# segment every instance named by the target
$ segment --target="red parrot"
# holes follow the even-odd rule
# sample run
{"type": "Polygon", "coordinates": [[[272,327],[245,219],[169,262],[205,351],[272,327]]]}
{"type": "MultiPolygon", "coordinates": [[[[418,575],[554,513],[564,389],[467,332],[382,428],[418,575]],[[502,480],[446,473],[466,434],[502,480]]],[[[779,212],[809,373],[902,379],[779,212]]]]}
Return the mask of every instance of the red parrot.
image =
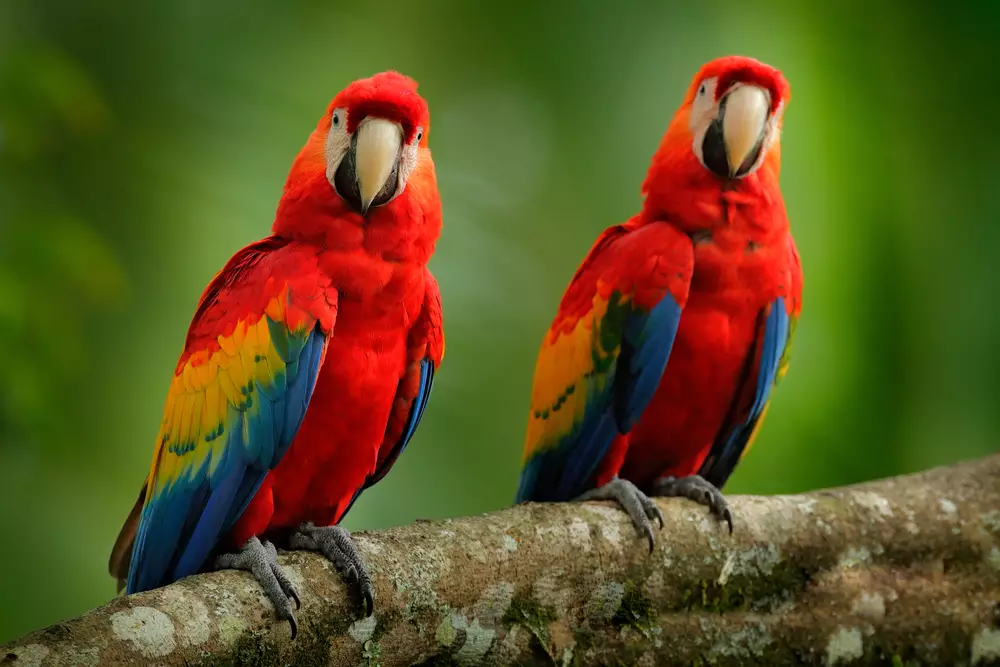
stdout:
{"type": "Polygon", "coordinates": [[[353,82],[335,97],[294,162],[277,209],[272,235],[239,251],[205,290],[193,319],[169,391],[149,475],[111,553],[110,571],[130,593],[151,589],[210,568],[235,568],[251,571],[295,636],[296,625],[290,599],[298,603],[298,592],[276,562],[275,545],[321,552],[360,590],[369,616],[375,600],[369,575],[348,532],[337,525],[359,494],[384,476],[411,439],[423,414],[444,349],[439,287],[427,267],[442,225],[441,206],[428,140],[429,112],[412,79],[391,71],[353,82]]]}
{"type": "Polygon", "coordinates": [[[759,430],[774,386],[787,370],[791,340],[801,308],[802,273],[779,186],[779,132],[790,89],[780,71],[747,57],[724,57],[706,64],[694,78],[654,157],[643,187],[644,202],[638,215],[603,232],[573,277],[540,350],[535,373],[518,501],[615,500],[626,510],[638,530],[654,545],[652,521],[663,517],[649,496],[682,496],[706,505],[732,529],[732,514],[720,491],[759,430]]]}

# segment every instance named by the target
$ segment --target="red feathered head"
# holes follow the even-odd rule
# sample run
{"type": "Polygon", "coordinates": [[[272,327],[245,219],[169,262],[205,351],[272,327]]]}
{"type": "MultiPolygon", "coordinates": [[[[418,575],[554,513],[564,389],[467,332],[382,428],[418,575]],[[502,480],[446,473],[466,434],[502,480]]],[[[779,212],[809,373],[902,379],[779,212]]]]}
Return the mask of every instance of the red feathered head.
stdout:
{"type": "MultiPolygon", "coordinates": [[[[417,93],[417,82],[395,71],[387,71],[352,83],[335,96],[293,165],[285,190],[284,207],[279,213],[287,213],[289,206],[302,207],[297,202],[322,203],[335,215],[343,215],[357,223],[368,220],[399,218],[390,212],[401,207],[429,209],[439,205],[433,165],[427,145],[430,120],[427,102],[417,93]]],[[[284,233],[293,233],[297,223],[283,221],[275,228],[284,233]]]]}
{"type": "Polygon", "coordinates": [[[418,128],[422,129],[421,143],[426,144],[426,139],[429,129],[429,115],[427,103],[417,92],[417,83],[409,77],[394,71],[387,71],[366,79],[355,80],[334,98],[328,109],[331,119],[335,109],[345,108],[347,119],[346,131],[353,134],[362,120],[368,117],[379,117],[399,123],[404,130],[404,140],[407,144],[414,138],[418,128]]]}
{"type": "Polygon", "coordinates": [[[779,70],[749,57],[730,56],[713,60],[702,67],[694,78],[653,159],[643,190],[647,197],[646,209],[670,211],[678,199],[685,197],[684,190],[758,190],[762,187],[776,187],[780,161],[779,139],[782,115],[790,96],[789,85],[779,70]]]}

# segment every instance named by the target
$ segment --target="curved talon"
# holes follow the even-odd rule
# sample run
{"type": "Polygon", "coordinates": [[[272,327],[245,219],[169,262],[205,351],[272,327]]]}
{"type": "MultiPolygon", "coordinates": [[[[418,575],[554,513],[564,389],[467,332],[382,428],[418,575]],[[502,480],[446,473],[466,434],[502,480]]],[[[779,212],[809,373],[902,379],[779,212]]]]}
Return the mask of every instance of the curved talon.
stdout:
{"type": "Polygon", "coordinates": [[[652,554],[655,549],[655,537],[652,531],[651,526],[642,526],[649,544],[649,553],[652,554]]]}
{"type": "Polygon", "coordinates": [[[277,562],[277,553],[273,544],[267,541],[262,542],[256,537],[251,537],[238,552],[219,555],[214,563],[215,569],[237,569],[250,572],[261,586],[274,607],[278,617],[289,622],[292,640],[297,636],[297,622],[289,598],[295,601],[297,607],[301,607],[297,590],[277,562]]]}
{"type": "Polygon", "coordinates": [[[732,534],[733,532],[733,514],[730,508],[727,505],[722,512],[722,519],[727,522],[729,533],[732,534]]]}
{"type": "Polygon", "coordinates": [[[366,585],[363,585],[363,593],[365,609],[366,610],[365,617],[371,617],[374,612],[374,592],[372,587],[370,581],[366,581],[366,585]]]}
{"type": "Polygon", "coordinates": [[[356,589],[363,602],[366,617],[372,616],[374,609],[374,592],[369,574],[363,560],[348,531],[338,526],[326,526],[318,527],[311,523],[304,523],[290,539],[290,546],[294,549],[303,549],[321,553],[333,563],[349,587],[356,589]]]}
{"type": "Polygon", "coordinates": [[[651,520],[657,519],[662,529],[663,525],[662,513],[652,500],[651,500],[633,484],[627,480],[615,478],[602,487],[588,491],[577,498],[576,501],[600,500],[614,500],[624,509],[630,518],[637,532],[648,540],[650,553],[655,549],[655,536],[651,520]]]}
{"type": "Polygon", "coordinates": [[[692,475],[678,479],[671,476],[666,476],[657,480],[654,486],[654,495],[665,497],[683,497],[705,506],[709,509],[711,514],[720,520],[726,522],[730,535],[733,531],[733,514],[725,498],[719,489],[699,475],[692,475]]]}

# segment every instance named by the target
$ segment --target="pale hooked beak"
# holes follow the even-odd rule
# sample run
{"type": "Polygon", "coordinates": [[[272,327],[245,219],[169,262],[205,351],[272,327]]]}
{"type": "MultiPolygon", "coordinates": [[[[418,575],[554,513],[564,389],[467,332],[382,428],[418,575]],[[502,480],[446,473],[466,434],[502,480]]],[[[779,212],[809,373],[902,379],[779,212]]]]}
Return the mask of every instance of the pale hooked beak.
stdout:
{"type": "Polygon", "coordinates": [[[361,211],[364,215],[377,197],[380,205],[392,197],[396,188],[396,183],[388,183],[389,177],[398,178],[398,166],[403,137],[402,129],[399,124],[381,118],[371,117],[362,121],[356,131],[355,158],[355,170],[361,211]]]}
{"type": "Polygon", "coordinates": [[[724,114],[722,120],[722,133],[728,165],[729,176],[734,177],[749,170],[759,155],[758,149],[762,141],[770,109],[770,102],[768,94],[764,89],[757,86],[744,84],[737,87],[726,95],[724,114]]]}

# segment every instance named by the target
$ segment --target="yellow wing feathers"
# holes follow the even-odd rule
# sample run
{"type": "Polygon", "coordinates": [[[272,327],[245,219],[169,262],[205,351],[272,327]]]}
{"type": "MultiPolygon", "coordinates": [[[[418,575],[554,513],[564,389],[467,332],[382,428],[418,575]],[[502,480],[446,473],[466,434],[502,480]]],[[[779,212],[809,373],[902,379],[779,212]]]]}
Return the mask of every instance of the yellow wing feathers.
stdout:
{"type": "MultiPolygon", "coordinates": [[[[223,457],[227,441],[224,436],[232,410],[243,412],[252,409],[256,388],[266,390],[284,381],[286,366],[272,339],[267,317],[248,318],[238,320],[230,335],[217,337],[217,345],[191,354],[178,369],[169,389],[163,418],[157,440],[157,448],[149,478],[150,486],[156,493],[185,477],[190,477],[208,461],[210,475],[223,457]]],[[[284,308],[274,298],[266,311],[276,315],[284,313],[284,308]]]]}
{"type": "MultiPolygon", "coordinates": [[[[591,310],[571,323],[557,322],[547,334],[540,351],[536,366],[523,459],[527,461],[536,451],[555,445],[560,439],[574,430],[583,418],[589,394],[595,389],[602,390],[605,376],[595,374],[595,355],[603,353],[595,341],[595,330],[607,312],[608,302],[598,291],[593,297],[591,310]]],[[[610,354],[616,355],[620,348],[616,347],[610,354]]]]}

